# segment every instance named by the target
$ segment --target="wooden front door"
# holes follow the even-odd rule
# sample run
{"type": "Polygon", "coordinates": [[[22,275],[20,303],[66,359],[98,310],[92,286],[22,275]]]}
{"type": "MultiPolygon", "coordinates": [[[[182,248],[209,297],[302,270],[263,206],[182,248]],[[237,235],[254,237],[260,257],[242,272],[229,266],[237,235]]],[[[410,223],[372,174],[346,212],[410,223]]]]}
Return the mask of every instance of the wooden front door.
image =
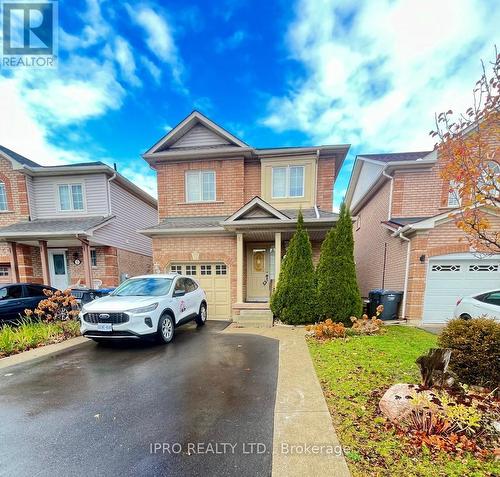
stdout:
{"type": "Polygon", "coordinates": [[[247,301],[265,302],[269,301],[270,295],[270,281],[273,274],[271,269],[273,265],[273,249],[271,245],[265,244],[247,244],[247,281],[246,279],[247,290],[246,297],[247,301]]]}

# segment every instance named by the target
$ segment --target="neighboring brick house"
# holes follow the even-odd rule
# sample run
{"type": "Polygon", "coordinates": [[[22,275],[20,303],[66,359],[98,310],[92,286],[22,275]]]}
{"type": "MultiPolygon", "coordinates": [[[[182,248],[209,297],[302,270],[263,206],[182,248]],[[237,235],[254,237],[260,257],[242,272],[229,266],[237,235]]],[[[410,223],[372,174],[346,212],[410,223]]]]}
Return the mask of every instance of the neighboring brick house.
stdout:
{"type": "MultiPolygon", "coordinates": [[[[500,255],[480,256],[471,249],[463,233],[457,228],[451,215],[458,210],[457,196],[440,176],[441,163],[436,151],[425,151],[388,154],[357,155],[346,196],[346,202],[355,218],[354,229],[356,267],[361,293],[366,298],[371,289],[380,288],[404,291],[400,316],[412,320],[421,320],[426,323],[443,322],[452,317],[455,305],[458,298],[481,291],[500,287],[500,255]]],[[[500,217],[489,215],[493,227],[500,228],[500,217]]]]}
{"type": "Polygon", "coordinates": [[[147,227],[157,223],[157,201],[113,169],[100,162],[73,164],[62,166],[42,166],[0,145],[0,282],[26,282],[41,283],[63,289],[75,284],[95,286],[102,282],[103,287],[117,286],[125,275],[136,275],[150,272],[152,268],[152,240],[138,233],[137,229],[147,227]]]}
{"type": "Polygon", "coordinates": [[[144,154],[144,158],[157,173],[158,187],[159,224],[142,232],[153,239],[153,259],[156,272],[176,271],[195,276],[207,291],[210,317],[227,318],[255,314],[257,310],[268,315],[270,291],[278,279],[282,256],[295,229],[298,210],[302,209],[312,242],[315,260],[319,255],[319,248],[327,230],[334,225],[338,217],[333,211],[333,182],[350,146],[345,145],[333,146],[256,149],[247,145],[196,110],[144,154]]]}

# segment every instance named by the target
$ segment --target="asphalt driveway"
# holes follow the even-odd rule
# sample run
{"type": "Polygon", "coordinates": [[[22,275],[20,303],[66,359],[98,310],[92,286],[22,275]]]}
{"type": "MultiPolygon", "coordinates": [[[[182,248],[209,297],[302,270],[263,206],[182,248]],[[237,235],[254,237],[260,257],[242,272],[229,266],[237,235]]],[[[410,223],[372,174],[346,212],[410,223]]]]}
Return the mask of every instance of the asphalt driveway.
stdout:
{"type": "Polygon", "coordinates": [[[1,369],[0,381],[0,475],[21,476],[139,475],[144,476],[267,476],[271,474],[274,407],[278,365],[278,342],[261,336],[221,333],[227,322],[208,322],[205,327],[199,328],[192,324],[179,328],[175,341],[167,346],[144,344],[106,347],[90,342],[54,357],[1,369]]]}

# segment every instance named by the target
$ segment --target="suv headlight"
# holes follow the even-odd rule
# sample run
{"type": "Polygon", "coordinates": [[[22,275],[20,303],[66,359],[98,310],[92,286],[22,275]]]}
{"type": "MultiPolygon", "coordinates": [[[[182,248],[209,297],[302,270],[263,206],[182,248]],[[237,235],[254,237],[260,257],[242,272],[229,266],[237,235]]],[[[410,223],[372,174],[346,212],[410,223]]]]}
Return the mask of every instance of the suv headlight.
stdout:
{"type": "Polygon", "coordinates": [[[127,313],[136,314],[140,314],[149,312],[153,311],[158,307],[158,303],[156,303],[143,307],[127,310],[126,311],[127,313]]]}

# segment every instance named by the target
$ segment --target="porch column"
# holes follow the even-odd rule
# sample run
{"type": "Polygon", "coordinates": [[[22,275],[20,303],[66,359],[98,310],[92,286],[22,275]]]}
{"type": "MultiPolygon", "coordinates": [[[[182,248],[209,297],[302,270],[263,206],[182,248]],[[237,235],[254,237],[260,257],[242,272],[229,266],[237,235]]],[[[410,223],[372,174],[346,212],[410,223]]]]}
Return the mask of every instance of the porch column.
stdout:
{"type": "Polygon", "coordinates": [[[20,281],[19,276],[19,271],[17,253],[16,243],[14,242],[8,242],[8,244],[10,251],[10,262],[12,278],[12,283],[16,283],[20,281]]]}
{"type": "Polygon", "coordinates": [[[90,246],[87,240],[79,239],[82,244],[82,255],[84,267],[85,279],[86,286],[89,288],[93,287],[92,281],[91,260],[90,246]]]}
{"type": "Polygon", "coordinates": [[[39,240],[40,254],[42,270],[43,282],[44,285],[50,286],[51,284],[49,269],[48,254],[47,245],[47,241],[39,240]]]}
{"type": "Polygon", "coordinates": [[[237,303],[243,303],[243,263],[244,257],[243,234],[238,232],[237,237],[237,261],[236,265],[237,283],[237,295],[236,299],[237,303]]]}
{"type": "Polygon", "coordinates": [[[275,235],[275,286],[278,282],[281,266],[281,232],[276,232],[275,235]]]}

